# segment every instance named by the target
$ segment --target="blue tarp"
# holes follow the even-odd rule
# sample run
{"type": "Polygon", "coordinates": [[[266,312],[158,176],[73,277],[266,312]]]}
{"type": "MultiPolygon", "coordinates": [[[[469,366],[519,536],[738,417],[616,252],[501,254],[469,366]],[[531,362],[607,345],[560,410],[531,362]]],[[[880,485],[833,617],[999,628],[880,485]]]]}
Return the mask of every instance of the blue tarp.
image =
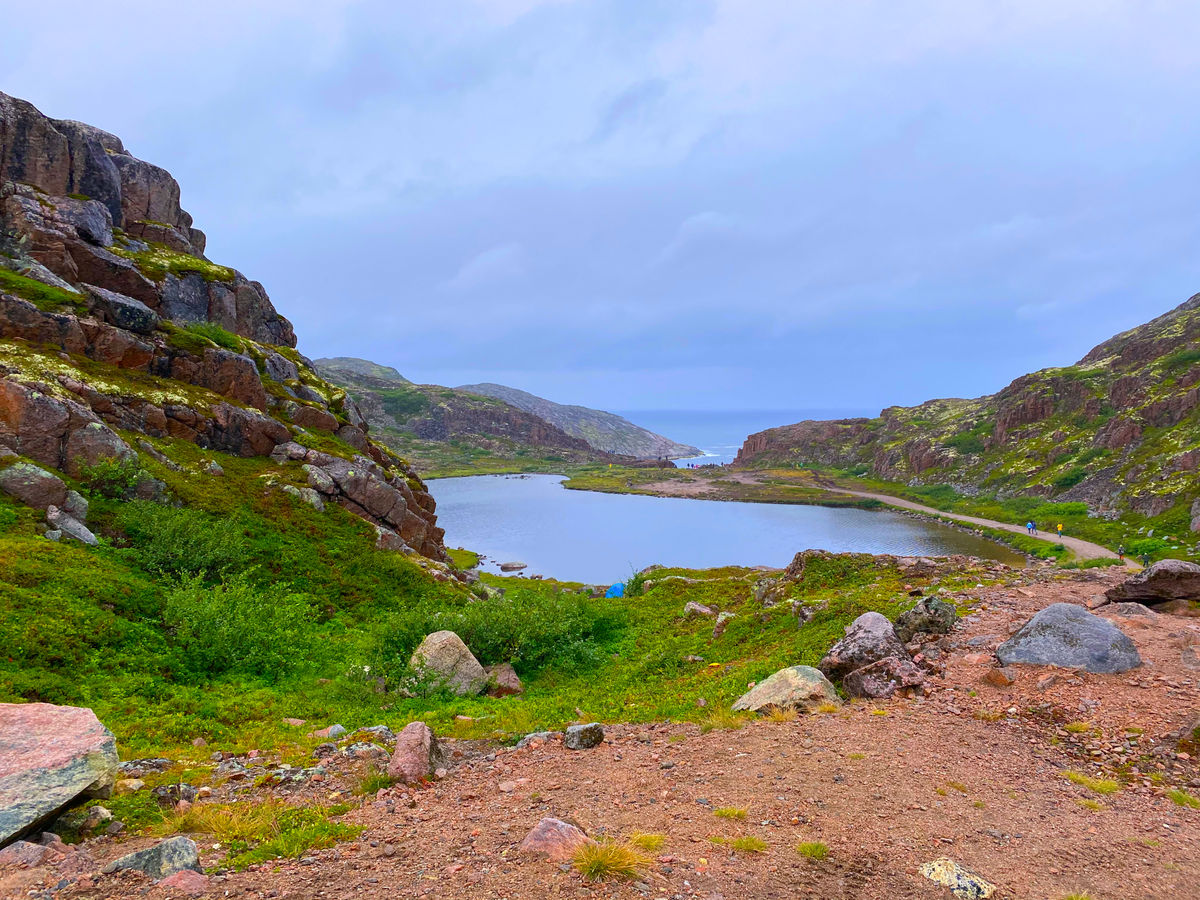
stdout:
{"type": "Polygon", "coordinates": [[[605,595],[606,598],[623,598],[625,587],[624,583],[617,583],[610,586],[605,595]]]}

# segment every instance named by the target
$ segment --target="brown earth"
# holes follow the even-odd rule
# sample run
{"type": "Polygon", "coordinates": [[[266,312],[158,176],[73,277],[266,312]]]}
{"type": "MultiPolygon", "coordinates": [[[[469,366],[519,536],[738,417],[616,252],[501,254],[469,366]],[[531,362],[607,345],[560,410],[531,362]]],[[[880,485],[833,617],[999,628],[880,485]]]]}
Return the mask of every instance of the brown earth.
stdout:
{"type": "MultiPolygon", "coordinates": [[[[978,606],[948,640],[945,676],[933,678],[930,697],[848,705],[842,711],[701,734],[694,724],[609,726],[606,742],[594,751],[569,752],[558,742],[517,750],[448,742],[460,755],[446,779],[413,791],[393,786],[345,818],[367,827],[359,840],[305,858],[211,877],[208,896],[302,898],[497,897],[924,898],[951,896],[917,874],[921,863],[948,856],[998,884],[997,898],[1059,898],[1084,891],[1097,900],[1189,897],[1200,882],[1200,810],[1176,806],[1164,793],[1173,784],[1200,796],[1200,775],[1193,754],[1179,750],[1178,735],[1200,712],[1200,620],[1167,616],[1121,617],[1101,609],[1135,641],[1144,667],[1118,676],[1021,666],[1012,685],[998,688],[983,678],[995,665],[990,651],[1035,612],[1053,602],[1092,603],[1118,576],[1084,572],[1040,582],[977,590],[978,606]],[[522,857],[516,845],[546,815],[575,821],[594,836],[625,837],[635,831],[662,833],[667,841],[640,882],[589,885],[566,866],[522,857]],[[1119,778],[1121,790],[1104,796],[1066,779],[1068,771],[1119,778]],[[769,845],[762,853],[733,853],[709,839],[757,836],[769,845]],[[829,858],[812,862],[793,849],[801,841],[824,841],[829,858]],[[715,807],[746,808],[744,821],[716,818],[715,807]]],[[[178,896],[130,873],[65,886],[58,897],[178,896]]],[[[0,871],[0,896],[15,897],[58,881],[57,871],[38,869],[0,871]]],[[[306,786],[290,796],[294,802],[328,802],[331,789],[348,790],[365,769],[347,761],[328,784],[306,786]]],[[[105,837],[84,846],[100,863],[150,841],[144,837],[118,844],[105,837]]],[[[225,785],[217,794],[262,797],[268,789],[225,785]]],[[[198,835],[206,865],[218,865],[224,853],[198,835]]]]}

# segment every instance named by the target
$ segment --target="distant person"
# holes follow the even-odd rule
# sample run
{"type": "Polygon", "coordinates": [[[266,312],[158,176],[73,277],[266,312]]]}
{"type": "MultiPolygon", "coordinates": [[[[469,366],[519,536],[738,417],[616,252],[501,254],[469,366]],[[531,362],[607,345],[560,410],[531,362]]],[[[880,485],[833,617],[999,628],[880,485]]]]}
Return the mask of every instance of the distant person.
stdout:
{"type": "Polygon", "coordinates": [[[1032,534],[1037,535],[1038,531],[1036,523],[1031,521],[1030,526],[1031,524],[1032,534]]]}
{"type": "Polygon", "coordinates": [[[1060,523],[1056,525],[1057,536],[1061,539],[1063,535],[1063,525],[1060,523]]]}
{"type": "Polygon", "coordinates": [[[1150,553],[1144,553],[1140,556],[1142,567],[1150,567],[1150,553]]]}
{"type": "Polygon", "coordinates": [[[1117,549],[1119,560],[1123,563],[1125,560],[1125,554],[1126,552],[1123,544],[1120,544],[1117,549]]]}
{"type": "Polygon", "coordinates": [[[1027,521],[1026,526],[1025,526],[1027,530],[1028,534],[1032,535],[1034,531],[1034,526],[1032,521],[1027,521]]]}

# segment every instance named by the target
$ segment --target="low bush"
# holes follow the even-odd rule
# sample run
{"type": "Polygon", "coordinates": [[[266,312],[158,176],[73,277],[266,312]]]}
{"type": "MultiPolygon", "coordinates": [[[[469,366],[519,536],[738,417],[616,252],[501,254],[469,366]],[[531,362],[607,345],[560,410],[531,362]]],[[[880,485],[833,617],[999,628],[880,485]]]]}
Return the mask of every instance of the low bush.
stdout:
{"type": "Polygon", "coordinates": [[[209,676],[235,671],[276,679],[294,670],[309,659],[315,639],[311,602],[307,595],[290,592],[281,586],[261,588],[252,585],[240,576],[210,587],[197,577],[185,582],[167,595],[163,621],[171,628],[185,667],[191,674],[209,676]]]}
{"type": "Polygon", "coordinates": [[[98,461],[93,465],[79,462],[80,480],[89,494],[107,499],[117,499],[130,496],[145,473],[135,457],[109,457],[98,461]]]}
{"type": "Polygon", "coordinates": [[[246,540],[236,522],[219,518],[194,509],[170,507],[146,501],[134,501],[121,507],[116,516],[116,524],[129,539],[133,550],[129,555],[140,567],[154,574],[170,576],[214,578],[245,565],[247,554],[246,540]]]}

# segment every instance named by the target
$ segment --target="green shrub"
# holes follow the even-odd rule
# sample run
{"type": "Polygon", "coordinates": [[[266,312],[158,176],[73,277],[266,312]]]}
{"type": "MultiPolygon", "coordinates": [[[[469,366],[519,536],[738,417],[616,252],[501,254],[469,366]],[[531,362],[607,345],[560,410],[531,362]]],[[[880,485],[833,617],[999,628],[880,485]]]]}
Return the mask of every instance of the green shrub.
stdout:
{"type": "Polygon", "coordinates": [[[985,448],[982,438],[978,435],[968,432],[955,435],[944,442],[946,446],[950,447],[965,455],[982,453],[985,448]]]}
{"type": "Polygon", "coordinates": [[[1132,540],[1126,545],[1127,555],[1138,557],[1145,555],[1151,556],[1165,549],[1169,546],[1167,542],[1161,539],[1154,537],[1142,538],[1132,540]]]}
{"type": "Polygon", "coordinates": [[[234,670],[275,679],[292,671],[308,658],[315,636],[310,598],[278,586],[259,588],[250,584],[241,576],[214,586],[207,585],[197,578],[185,582],[167,595],[163,621],[172,629],[186,668],[195,675],[215,675],[234,670]]]}
{"type": "Polygon", "coordinates": [[[89,494],[109,499],[117,499],[131,495],[145,473],[135,457],[110,457],[99,460],[94,466],[79,461],[80,479],[89,494]]]}
{"type": "Polygon", "coordinates": [[[148,572],[169,576],[196,577],[216,577],[236,569],[244,564],[247,554],[246,541],[237,523],[188,508],[176,508],[145,501],[134,501],[122,507],[118,512],[116,521],[133,546],[130,555],[137,564],[148,572]]]}
{"type": "Polygon", "coordinates": [[[1060,490],[1066,490],[1079,484],[1087,477],[1088,473],[1085,467],[1077,466],[1069,470],[1052,481],[1053,486],[1060,490]]]}
{"type": "Polygon", "coordinates": [[[458,634],[483,665],[509,661],[523,675],[551,665],[574,671],[599,661],[603,646],[615,636],[622,622],[606,605],[578,594],[549,594],[536,588],[512,585],[504,596],[452,605],[444,599],[434,605],[420,605],[392,615],[381,630],[373,668],[386,675],[400,675],[416,647],[427,634],[440,630],[451,630],[458,634]]]}

